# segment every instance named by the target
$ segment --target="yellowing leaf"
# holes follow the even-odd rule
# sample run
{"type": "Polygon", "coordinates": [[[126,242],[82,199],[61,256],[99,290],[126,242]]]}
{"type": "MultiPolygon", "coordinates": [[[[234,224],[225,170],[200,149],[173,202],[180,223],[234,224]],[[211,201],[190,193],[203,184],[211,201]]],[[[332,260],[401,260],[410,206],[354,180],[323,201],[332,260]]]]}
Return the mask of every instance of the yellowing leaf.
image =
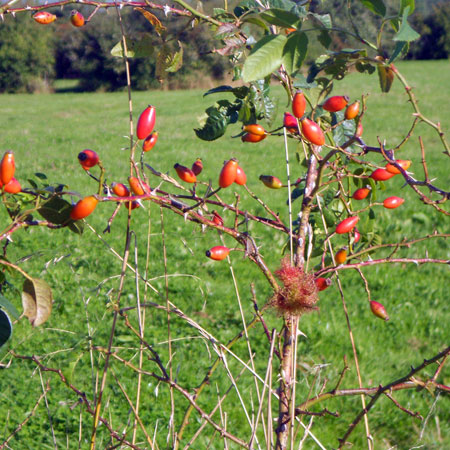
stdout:
{"type": "Polygon", "coordinates": [[[144,15],[144,16],[154,27],[158,35],[161,35],[165,30],[166,32],[166,27],[164,27],[158,18],[154,15],[148,11],[143,8],[137,7],[133,9],[140,12],[144,15]]]}
{"type": "Polygon", "coordinates": [[[32,326],[37,326],[41,325],[47,321],[51,314],[53,301],[51,288],[49,286],[45,281],[38,279],[29,279],[27,278],[23,285],[22,298],[22,302],[24,310],[24,315],[28,317],[32,326]]]}

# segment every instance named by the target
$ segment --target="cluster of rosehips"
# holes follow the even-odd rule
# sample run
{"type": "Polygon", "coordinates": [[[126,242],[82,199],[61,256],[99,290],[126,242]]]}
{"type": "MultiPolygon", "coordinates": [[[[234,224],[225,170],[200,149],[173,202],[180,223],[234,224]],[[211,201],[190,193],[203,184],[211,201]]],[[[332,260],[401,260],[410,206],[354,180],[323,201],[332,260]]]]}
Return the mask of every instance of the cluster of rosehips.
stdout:
{"type": "Polygon", "coordinates": [[[12,151],[7,151],[3,156],[0,165],[0,187],[4,193],[5,192],[12,194],[17,194],[22,190],[19,181],[14,177],[15,171],[15,164],[14,155],[12,151]]]}
{"type": "MultiPolygon", "coordinates": [[[[57,16],[53,14],[46,11],[39,11],[33,15],[33,19],[38,23],[44,25],[50,24],[56,20],[57,16]]],[[[86,22],[84,17],[78,10],[72,10],[70,18],[72,25],[76,27],[80,27],[84,26],[86,22]]]]}
{"type": "MultiPolygon", "coordinates": [[[[301,134],[306,141],[315,145],[322,146],[325,142],[325,136],[320,126],[305,115],[307,103],[303,92],[299,90],[295,93],[292,103],[292,114],[288,112],[284,113],[283,127],[290,133],[294,135],[299,135],[299,129],[298,124],[300,121],[301,129],[301,134]]],[[[350,104],[348,96],[331,96],[321,105],[323,109],[329,112],[337,112],[346,108],[344,115],[346,120],[352,120],[358,117],[360,106],[360,102],[356,101],[350,104]]],[[[243,127],[244,134],[241,137],[241,141],[254,143],[259,142],[266,138],[269,133],[259,124],[248,124],[243,127]]],[[[361,137],[362,131],[362,126],[359,122],[356,135],[361,137]]]]}

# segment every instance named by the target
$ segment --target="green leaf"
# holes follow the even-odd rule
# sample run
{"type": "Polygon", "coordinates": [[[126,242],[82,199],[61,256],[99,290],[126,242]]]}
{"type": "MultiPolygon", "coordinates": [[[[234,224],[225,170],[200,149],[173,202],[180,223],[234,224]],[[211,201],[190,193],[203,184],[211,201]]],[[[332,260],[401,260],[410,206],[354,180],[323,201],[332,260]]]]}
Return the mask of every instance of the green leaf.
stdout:
{"type": "Polygon", "coordinates": [[[257,10],[259,6],[257,2],[254,0],[245,0],[241,2],[240,2],[234,9],[233,11],[237,18],[241,16],[245,13],[249,11],[254,9],[257,10]]]}
{"type": "Polygon", "coordinates": [[[242,76],[244,82],[249,82],[264,78],[280,67],[282,62],[282,58],[283,48],[287,39],[284,35],[270,35],[262,38],[254,47],[252,52],[246,60],[243,67],[242,76]]]}
{"type": "Polygon", "coordinates": [[[368,9],[374,13],[379,15],[383,17],[386,15],[386,8],[383,1],[381,0],[360,0],[361,3],[368,9]]]}
{"type": "Polygon", "coordinates": [[[247,86],[244,86],[234,87],[226,85],[223,85],[209,90],[203,95],[204,97],[211,94],[222,92],[228,92],[232,93],[238,98],[242,99],[246,97],[248,93],[249,89],[247,86]]]}
{"type": "Polygon", "coordinates": [[[300,18],[296,15],[290,12],[280,9],[268,9],[260,14],[261,19],[262,19],[269,23],[269,24],[279,26],[279,27],[290,28],[292,27],[297,28],[301,27],[301,23],[300,18]]]}
{"type": "Polygon", "coordinates": [[[40,325],[46,322],[50,316],[52,309],[53,300],[51,288],[49,286],[46,282],[40,279],[26,279],[23,285],[22,296],[22,302],[25,316],[29,318],[31,324],[35,327],[40,325]]]}
{"type": "Polygon", "coordinates": [[[318,40],[322,45],[324,47],[327,49],[328,49],[332,42],[332,40],[327,30],[321,30],[321,31],[318,36],[318,40]]]}
{"type": "Polygon", "coordinates": [[[403,53],[407,53],[409,48],[409,42],[400,41],[396,43],[394,50],[388,62],[391,63],[401,54],[403,53]]]}
{"type": "Polygon", "coordinates": [[[60,197],[50,197],[50,199],[43,204],[37,211],[44,219],[50,222],[55,224],[60,225],[67,223],[70,219],[70,214],[72,207],[70,203],[60,197]]]}
{"type": "Polygon", "coordinates": [[[0,293],[0,307],[1,309],[5,309],[8,313],[16,319],[20,318],[20,314],[13,304],[7,299],[2,295],[0,293]]]}
{"type": "Polygon", "coordinates": [[[7,342],[10,337],[12,333],[12,329],[13,329],[11,320],[6,312],[0,309],[0,347],[1,347],[7,342]]]}
{"type": "MultiPolygon", "coordinates": [[[[127,56],[130,58],[143,58],[151,56],[154,52],[154,48],[151,37],[146,35],[139,39],[126,38],[127,50],[127,56]]],[[[123,58],[123,43],[121,39],[111,50],[111,56],[123,58]]]]}
{"type": "Polygon", "coordinates": [[[410,26],[408,22],[409,6],[407,6],[404,10],[402,18],[402,22],[399,30],[397,34],[393,38],[394,41],[399,41],[410,42],[420,38],[420,34],[419,34],[410,26]]]}
{"type": "Polygon", "coordinates": [[[314,88],[318,86],[316,82],[308,83],[305,76],[300,73],[296,75],[296,77],[293,86],[298,89],[310,89],[314,88]]]}
{"type": "Polygon", "coordinates": [[[400,0],[400,10],[399,14],[402,15],[407,7],[409,7],[409,11],[408,14],[410,15],[414,12],[415,8],[415,0],[400,0]]]}
{"type": "Polygon", "coordinates": [[[295,2],[290,0],[267,0],[267,3],[270,8],[273,9],[275,8],[283,10],[290,11],[294,10],[297,6],[295,2]]]}
{"type": "Polygon", "coordinates": [[[290,74],[292,74],[300,69],[306,56],[308,47],[308,39],[305,33],[294,32],[290,34],[284,46],[283,51],[283,63],[287,72],[290,74]]]}
{"type": "Polygon", "coordinates": [[[315,13],[309,13],[318,20],[325,28],[330,29],[332,28],[332,20],[330,14],[325,14],[323,15],[315,13]]]}
{"type": "Polygon", "coordinates": [[[244,17],[246,18],[242,19],[242,23],[250,23],[255,25],[263,29],[267,32],[271,31],[270,30],[266,23],[264,21],[257,17],[244,17]]]}
{"type": "Polygon", "coordinates": [[[206,110],[205,115],[198,121],[201,123],[202,127],[194,130],[197,136],[201,139],[207,141],[212,141],[219,138],[225,133],[228,123],[227,117],[221,113],[216,107],[211,107],[206,110]]]}

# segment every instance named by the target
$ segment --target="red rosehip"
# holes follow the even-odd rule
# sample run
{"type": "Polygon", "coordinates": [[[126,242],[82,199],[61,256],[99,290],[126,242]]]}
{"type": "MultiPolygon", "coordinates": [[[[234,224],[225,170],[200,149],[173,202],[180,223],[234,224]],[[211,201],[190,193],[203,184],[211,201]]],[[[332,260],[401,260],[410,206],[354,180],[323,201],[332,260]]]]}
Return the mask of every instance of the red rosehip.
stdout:
{"type": "Polygon", "coordinates": [[[206,251],[206,256],[214,260],[215,260],[219,261],[225,259],[228,255],[230,251],[230,249],[224,246],[216,246],[206,251]]]}
{"type": "Polygon", "coordinates": [[[326,289],[332,284],[332,280],[330,278],[319,277],[318,279],[317,277],[314,281],[318,290],[321,291],[322,291],[326,289]]]}
{"type": "Polygon", "coordinates": [[[287,112],[284,113],[283,125],[287,130],[289,132],[293,134],[298,134],[299,129],[298,128],[298,122],[294,115],[291,114],[287,112]]]}
{"type": "Polygon", "coordinates": [[[219,176],[219,185],[221,188],[225,188],[229,186],[235,182],[237,174],[238,163],[235,159],[231,159],[226,161],[223,167],[219,176]]]}
{"type": "Polygon", "coordinates": [[[197,181],[196,176],[192,170],[187,167],[181,165],[177,163],[174,166],[174,167],[180,179],[188,183],[194,183],[197,181]]]}
{"type": "Polygon", "coordinates": [[[89,149],[84,150],[78,154],[78,159],[80,163],[84,170],[89,170],[89,168],[93,167],[98,164],[99,160],[99,158],[98,154],[94,151],[89,149]]]}
{"type": "Polygon", "coordinates": [[[40,24],[46,25],[51,23],[56,20],[57,16],[53,14],[46,11],[39,11],[32,16],[35,21],[40,24]]]}
{"type": "Polygon", "coordinates": [[[117,183],[113,182],[111,185],[112,190],[115,195],[119,197],[128,197],[130,194],[129,190],[125,185],[121,183],[117,183]]]}
{"type": "Polygon", "coordinates": [[[158,137],[159,135],[157,131],[154,131],[154,132],[147,136],[143,142],[142,146],[142,150],[145,152],[147,152],[151,150],[155,145],[158,139],[158,137]]]}
{"type": "MultiPolygon", "coordinates": [[[[401,173],[399,169],[393,164],[389,163],[387,163],[385,167],[385,169],[389,172],[393,174],[399,174],[401,173]]],[[[410,166],[412,161],[408,160],[396,160],[396,162],[402,169],[406,171],[410,166]]]]}
{"type": "Polygon", "coordinates": [[[248,125],[244,125],[242,129],[243,129],[244,132],[252,134],[259,136],[265,136],[267,133],[265,129],[259,124],[246,124],[248,125]]]}
{"type": "Polygon", "coordinates": [[[80,220],[88,216],[93,212],[96,207],[98,203],[98,199],[94,196],[89,196],[80,200],[73,206],[69,217],[73,220],[80,220]]]}
{"type": "Polygon", "coordinates": [[[140,115],[137,124],[137,139],[144,139],[148,137],[152,132],[155,124],[156,116],[156,111],[154,106],[149,105],[140,115]]]}
{"type": "Polygon", "coordinates": [[[399,197],[393,196],[386,198],[383,202],[383,206],[388,209],[394,209],[400,206],[404,203],[404,199],[399,197]]]}
{"type": "Polygon", "coordinates": [[[72,10],[70,19],[73,26],[78,27],[82,27],[85,23],[85,21],[84,17],[80,12],[76,10],[72,10]]]}
{"type": "Polygon", "coordinates": [[[259,135],[251,133],[245,133],[245,134],[241,136],[241,141],[244,142],[256,143],[261,141],[265,139],[267,135],[259,135]]]}
{"type": "Polygon", "coordinates": [[[304,118],[301,122],[302,129],[302,133],[303,137],[311,143],[315,145],[322,146],[325,142],[325,138],[322,130],[318,124],[307,118],[304,118]]]}
{"type": "Polygon", "coordinates": [[[245,173],[241,167],[239,165],[237,168],[236,174],[235,183],[239,185],[245,185],[247,180],[247,177],[245,173]]]}
{"type": "Polygon", "coordinates": [[[197,176],[198,175],[202,172],[203,168],[203,164],[201,159],[199,158],[197,158],[195,162],[192,165],[191,169],[193,173],[197,176]]]}
{"type": "Polygon", "coordinates": [[[212,211],[213,217],[212,221],[213,221],[216,225],[223,226],[224,222],[222,217],[215,211],[214,210],[212,211]]]}
{"type": "Polygon", "coordinates": [[[140,182],[138,178],[130,176],[128,179],[131,191],[136,195],[141,196],[147,193],[150,193],[151,189],[150,188],[146,183],[142,181],[140,182]]]}
{"type": "Polygon", "coordinates": [[[292,103],[292,108],[293,114],[296,118],[300,118],[305,114],[306,108],[306,100],[302,91],[300,90],[295,93],[292,103]]]}
{"type": "Polygon", "coordinates": [[[338,224],[336,228],[336,233],[341,234],[349,233],[356,225],[359,221],[359,217],[357,216],[352,216],[345,219],[338,224]]]}
{"type": "Polygon", "coordinates": [[[359,101],[355,101],[355,102],[347,106],[345,113],[345,119],[347,120],[351,120],[358,116],[360,106],[360,102],[359,101]]]}
{"type": "Polygon", "coordinates": [[[336,253],[335,258],[337,265],[344,264],[347,258],[347,252],[345,249],[341,249],[336,253]]]}
{"type": "Polygon", "coordinates": [[[372,189],[366,188],[359,188],[353,193],[352,198],[356,200],[361,200],[366,198],[369,194],[371,190],[372,189]]]}
{"type": "Polygon", "coordinates": [[[17,179],[13,177],[7,184],[3,186],[4,191],[11,194],[16,194],[20,192],[21,192],[22,189],[20,183],[17,179]]]}
{"type": "Polygon", "coordinates": [[[375,301],[370,301],[370,307],[373,314],[378,317],[388,322],[389,318],[389,317],[384,306],[380,303],[375,301]]]}
{"type": "Polygon", "coordinates": [[[14,153],[11,151],[6,151],[0,163],[0,180],[3,186],[9,183],[13,177],[15,172],[15,164],[14,153]]]}
{"type": "Polygon", "coordinates": [[[332,96],[327,99],[322,106],[326,111],[332,112],[336,112],[340,111],[346,107],[348,103],[349,99],[347,96],[332,96]]]}
{"type": "Polygon", "coordinates": [[[373,180],[378,181],[385,181],[395,176],[395,174],[389,172],[385,169],[381,168],[377,168],[379,169],[374,170],[370,176],[373,180]]]}

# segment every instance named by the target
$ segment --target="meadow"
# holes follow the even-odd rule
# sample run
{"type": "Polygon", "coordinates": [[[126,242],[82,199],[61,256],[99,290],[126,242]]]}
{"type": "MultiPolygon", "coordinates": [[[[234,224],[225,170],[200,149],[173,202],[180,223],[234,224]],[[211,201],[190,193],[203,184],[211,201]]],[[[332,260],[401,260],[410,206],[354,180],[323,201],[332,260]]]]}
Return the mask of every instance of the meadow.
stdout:
{"type": "MultiPolygon", "coordinates": [[[[47,280],[54,292],[54,308],[49,322],[34,330],[24,317],[16,324],[11,340],[1,349],[0,362],[6,366],[0,371],[0,444],[30,412],[48,379],[52,388],[25,427],[9,442],[12,449],[58,448],[88,448],[92,419],[77,403],[77,398],[54,373],[40,372],[32,362],[11,358],[10,351],[23,355],[40,355],[45,366],[61,368],[67,380],[91,398],[103,365],[102,352],[90,352],[90,346],[107,347],[112,318],[112,306],[121,269],[121,259],[125,242],[126,213],[121,209],[108,234],[102,234],[115,205],[100,203],[81,236],[62,230],[31,229],[16,232],[7,247],[7,258],[34,276],[47,280]]],[[[107,181],[125,182],[129,174],[129,122],[127,92],[111,93],[66,93],[31,95],[3,95],[0,106],[2,149],[15,151],[18,178],[26,188],[28,181],[43,182],[36,173],[45,173],[49,184],[65,184],[68,190],[86,195],[96,192],[98,186],[80,168],[76,155],[86,147],[98,152],[107,171],[107,181]]],[[[380,265],[364,270],[374,299],[384,303],[391,318],[387,323],[372,317],[363,285],[357,273],[342,271],[341,276],[365,386],[385,384],[408,373],[409,368],[438,353],[450,341],[450,275],[448,265],[380,265]]],[[[140,288],[141,301],[163,303],[158,293],[164,293],[167,270],[169,300],[224,344],[242,330],[242,322],[231,272],[226,262],[213,262],[204,256],[205,250],[222,242],[214,230],[203,232],[198,226],[156,206],[147,204],[132,213],[132,261],[155,290],[140,288]],[[167,268],[163,256],[164,246],[167,253],[167,268]]],[[[190,166],[198,156],[204,161],[203,180],[216,182],[223,161],[235,156],[247,174],[249,187],[287,222],[286,190],[268,191],[257,178],[266,173],[286,179],[284,149],[280,139],[270,137],[257,144],[245,144],[231,137],[241,130],[232,124],[223,138],[209,143],[196,138],[197,117],[220,96],[203,96],[203,90],[133,92],[134,118],[149,104],[156,106],[159,142],[144,158],[146,163],[175,177],[174,163],[190,166]]],[[[320,295],[319,312],[303,316],[300,323],[299,359],[297,396],[301,399],[318,393],[328,379],[327,390],[332,388],[344,366],[344,354],[350,367],[341,387],[357,387],[350,342],[337,286],[333,285],[320,295]]],[[[423,416],[423,422],[399,410],[387,397],[381,400],[368,418],[377,449],[422,447],[428,449],[450,448],[450,407],[448,397],[419,389],[397,392],[394,397],[402,406],[423,416]]],[[[335,94],[348,94],[352,100],[369,93],[363,136],[366,142],[376,146],[378,136],[388,147],[395,146],[410,129],[412,109],[400,84],[395,82],[389,95],[380,93],[377,77],[354,73],[335,85],[335,94]]],[[[448,218],[423,205],[409,187],[404,187],[400,176],[390,180],[388,189],[407,200],[395,211],[376,210],[384,243],[450,231],[448,218]]],[[[397,65],[416,93],[422,112],[432,120],[441,122],[443,130],[450,130],[450,106],[443,93],[450,82],[449,61],[402,62],[397,65]]],[[[187,322],[172,316],[173,366],[179,383],[191,390],[198,385],[216,356],[203,338],[187,322]]],[[[413,137],[401,152],[401,159],[412,159],[411,169],[419,180],[423,175],[418,135],[423,137],[430,176],[443,190],[449,190],[449,165],[435,130],[419,123],[413,137]]],[[[134,416],[115,379],[123,385],[131,398],[136,394],[136,379],[125,366],[115,361],[109,379],[102,412],[119,431],[125,429],[134,416]]],[[[142,388],[141,416],[152,436],[156,426],[159,448],[164,448],[171,411],[168,387],[147,379],[142,388]]],[[[361,407],[359,397],[336,398],[318,406],[340,414],[317,419],[311,430],[327,449],[333,448],[361,407]]],[[[271,295],[270,287],[257,269],[236,252],[230,256],[247,323],[254,315],[250,286],[253,282],[260,308],[271,295]]],[[[284,236],[252,223],[249,228],[271,270],[278,268],[286,243],[284,236]]],[[[149,343],[167,359],[167,316],[163,310],[147,309],[145,335],[149,343]]],[[[450,243],[445,240],[432,239],[409,249],[398,250],[399,256],[450,258],[450,243]]],[[[227,428],[244,437],[250,429],[234,391],[222,405],[227,412],[227,428]]],[[[269,347],[260,324],[249,331],[257,372],[264,378],[269,347]]],[[[138,346],[121,319],[114,338],[114,350],[126,359],[136,360],[138,346]]],[[[224,369],[216,372],[200,402],[208,412],[217,401],[216,386],[222,394],[230,386],[224,369]]],[[[220,195],[231,204],[236,200],[234,190],[240,194],[240,208],[265,216],[265,210],[239,186],[220,195]]],[[[258,410],[252,376],[244,373],[238,384],[249,411],[258,410]]],[[[135,277],[130,270],[126,278],[120,306],[136,306],[135,277]]],[[[4,286],[2,294],[20,310],[20,277],[10,274],[16,282],[4,286]]],[[[210,429],[191,446],[196,449],[222,448],[210,429]]],[[[303,174],[305,168],[296,162],[296,145],[290,144],[291,173],[294,180],[303,174]]],[[[287,107],[283,90],[273,87],[278,100],[278,126],[287,107]]],[[[355,448],[366,448],[362,423],[351,437],[355,448]]],[[[271,310],[264,315],[269,329],[280,328],[282,319],[271,310]]],[[[179,395],[174,420],[179,425],[188,403],[179,395]]],[[[242,340],[232,350],[245,361],[249,359],[246,341],[242,340]]],[[[109,433],[100,428],[98,448],[109,448],[109,433]]],[[[186,430],[186,442],[201,422],[195,416],[186,430]]],[[[442,384],[450,385],[450,370],[446,366],[440,376],[442,384]]],[[[236,377],[242,367],[230,358],[229,367],[236,377]]],[[[227,223],[235,220],[231,211],[220,211],[227,223]]],[[[303,448],[319,448],[310,438],[303,448]]],[[[429,366],[421,376],[431,376],[435,369],[429,366]]],[[[150,175],[152,188],[161,181],[150,175]]],[[[6,213],[2,210],[0,218],[6,224],[6,213]]],[[[142,434],[138,440],[145,448],[142,434]]]]}

